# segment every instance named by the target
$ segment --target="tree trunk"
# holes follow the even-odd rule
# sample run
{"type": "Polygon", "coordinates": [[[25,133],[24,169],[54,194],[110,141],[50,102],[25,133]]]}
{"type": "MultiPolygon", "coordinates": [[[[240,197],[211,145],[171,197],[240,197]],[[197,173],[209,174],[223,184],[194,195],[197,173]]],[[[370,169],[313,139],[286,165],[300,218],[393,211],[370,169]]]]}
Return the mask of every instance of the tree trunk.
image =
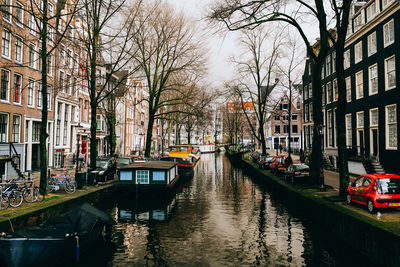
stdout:
{"type": "Polygon", "coordinates": [[[289,97],[288,114],[288,149],[288,155],[290,159],[291,157],[291,125],[292,107],[292,85],[290,79],[289,82],[289,97]]]}
{"type": "MultiPolygon", "coordinates": [[[[98,154],[97,147],[97,141],[96,137],[97,131],[97,117],[96,119],[97,111],[97,104],[95,99],[92,99],[95,97],[91,97],[90,105],[91,107],[91,117],[90,138],[90,170],[92,171],[96,169],[96,159],[98,154]]],[[[96,79],[92,80],[95,81],[95,80],[96,79]]]]}
{"type": "Polygon", "coordinates": [[[150,112],[148,126],[146,136],[145,154],[145,157],[150,157],[151,151],[152,132],[152,131],[154,123],[154,114],[153,116],[150,112]]]}
{"type": "Polygon", "coordinates": [[[43,15],[41,37],[41,58],[42,68],[41,72],[42,94],[42,115],[40,127],[40,193],[44,198],[46,193],[47,181],[47,170],[48,166],[47,151],[47,139],[48,135],[47,131],[48,113],[47,85],[47,30],[48,20],[47,16],[48,0],[43,0],[43,15]]]}
{"type": "MultiPolygon", "coordinates": [[[[264,129],[263,127],[260,127],[260,139],[262,151],[262,155],[265,156],[266,156],[266,143],[264,129]]],[[[261,120],[260,125],[264,125],[264,122],[262,121],[261,120]]]]}

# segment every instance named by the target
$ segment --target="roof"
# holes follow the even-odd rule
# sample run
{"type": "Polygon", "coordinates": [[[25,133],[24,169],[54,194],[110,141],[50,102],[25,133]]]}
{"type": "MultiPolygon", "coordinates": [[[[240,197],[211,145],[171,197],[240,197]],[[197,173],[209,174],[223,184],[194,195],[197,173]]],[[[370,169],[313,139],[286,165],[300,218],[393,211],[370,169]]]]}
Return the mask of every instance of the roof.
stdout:
{"type": "Polygon", "coordinates": [[[123,167],[119,168],[119,170],[123,170],[140,169],[159,170],[168,170],[172,168],[178,164],[176,162],[168,161],[148,161],[146,162],[136,162],[123,167]]]}

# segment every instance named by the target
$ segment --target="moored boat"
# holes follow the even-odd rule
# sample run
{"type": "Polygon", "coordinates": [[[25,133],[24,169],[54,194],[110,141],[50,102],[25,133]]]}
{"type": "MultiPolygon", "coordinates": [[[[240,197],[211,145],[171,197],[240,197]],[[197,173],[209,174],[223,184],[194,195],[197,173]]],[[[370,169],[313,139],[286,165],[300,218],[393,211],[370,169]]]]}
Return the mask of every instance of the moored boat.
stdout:
{"type": "Polygon", "coordinates": [[[4,232],[0,238],[0,266],[54,266],[70,262],[74,260],[78,260],[81,254],[99,242],[103,237],[104,230],[106,226],[115,224],[114,220],[107,214],[100,210],[86,203],[84,203],[72,209],[68,212],[62,215],[52,217],[40,226],[34,227],[26,227],[19,230],[14,233],[6,234],[4,232]]]}
{"type": "Polygon", "coordinates": [[[190,144],[186,144],[184,145],[173,145],[169,147],[168,157],[162,159],[164,160],[176,162],[178,165],[178,171],[180,175],[191,176],[197,163],[201,157],[201,152],[199,148],[195,147],[190,144]]]}
{"type": "Polygon", "coordinates": [[[168,193],[174,189],[179,179],[179,176],[177,167],[177,163],[166,161],[148,161],[144,162],[136,162],[118,169],[118,174],[117,191],[123,193],[136,194],[137,196],[156,195],[168,193]]]}

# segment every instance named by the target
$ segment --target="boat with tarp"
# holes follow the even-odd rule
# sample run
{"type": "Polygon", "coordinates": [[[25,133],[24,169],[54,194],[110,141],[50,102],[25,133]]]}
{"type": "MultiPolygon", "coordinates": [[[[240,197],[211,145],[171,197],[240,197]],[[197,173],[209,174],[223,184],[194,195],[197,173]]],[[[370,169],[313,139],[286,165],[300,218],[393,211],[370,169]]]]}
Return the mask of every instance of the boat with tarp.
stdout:
{"type": "Polygon", "coordinates": [[[185,144],[181,145],[170,145],[169,150],[168,157],[161,159],[163,160],[172,161],[178,163],[178,171],[180,175],[192,175],[195,167],[201,157],[201,152],[199,148],[190,144],[185,144]]]}

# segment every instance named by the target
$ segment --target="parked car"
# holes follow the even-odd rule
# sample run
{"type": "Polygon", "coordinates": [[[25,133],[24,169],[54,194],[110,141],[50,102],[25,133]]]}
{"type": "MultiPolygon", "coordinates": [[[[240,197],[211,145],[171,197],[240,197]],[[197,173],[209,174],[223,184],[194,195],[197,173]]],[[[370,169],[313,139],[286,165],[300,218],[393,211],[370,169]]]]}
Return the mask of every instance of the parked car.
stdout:
{"type": "Polygon", "coordinates": [[[270,167],[272,171],[275,175],[278,175],[284,172],[284,171],[292,162],[291,158],[287,155],[277,155],[279,156],[274,156],[270,165],[270,167]]]}
{"type": "Polygon", "coordinates": [[[400,176],[393,174],[366,174],[360,176],[348,186],[346,199],[348,204],[351,204],[353,202],[359,203],[367,206],[367,210],[371,213],[373,213],[378,209],[383,208],[387,208],[400,207],[400,176]]]}
{"type": "Polygon", "coordinates": [[[119,157],[118,159],[117,157],[116,164],[117,168],[119,168],[125,166],[126,166],[132,163],[132,158],[126,157],[119,157]]]}
{"type": "Polygon", "coordinates": [[[116,165],[117,167],[116,160],[113,158],[99,158],[97,159],[96,160],[96,170],[91,172],[93,173],[97,173],[97,181],[100,182],[105,182],[105,181],[114,179],[114,176],[116,172],[116,165]]]}
{"type": "Polygon", "coordinates": [[[309,166],[304,164],[292,164],[285,170],[284,174],[285,176],[285,180],[288,180],[292,183],[294,183],[299,180],[304,180],[308,179],[309,175],[309,166]]]}
{"type": "Polygon", "coordinates": [[[268,155],[267,156],[263,156],[259,158],[258,164],[259,168],[266,170],[264,169],[270,169],[270,165],[272,161],[273,157],[268,155]]]}

